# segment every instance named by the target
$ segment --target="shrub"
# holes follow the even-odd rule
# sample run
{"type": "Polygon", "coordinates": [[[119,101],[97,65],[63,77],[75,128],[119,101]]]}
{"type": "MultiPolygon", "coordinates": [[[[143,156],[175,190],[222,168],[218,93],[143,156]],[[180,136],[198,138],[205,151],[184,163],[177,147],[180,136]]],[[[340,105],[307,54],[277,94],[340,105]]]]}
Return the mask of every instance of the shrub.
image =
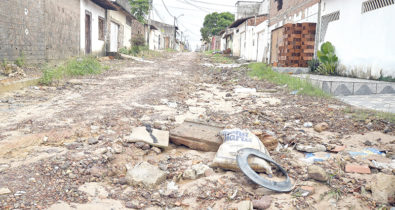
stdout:
{"type": "Polygon", "coordinates": [[[142,34],[138,34],[138,35],[132,38],[132,45],[135,46],[144,46],[145,44],[145,39],[143,35],[142,34]]]}
{"type": "Polygon", "coordinates": [[[317,53],[318,58],[321,64],[318,66],[317,71],[318,73],[326,75],[338,75],[337,69],[338,63],[338,58],[335,53],[335,48],[330,42],[326,42],[321,45],[321,49],[317,53]]]}
{"type": "Polygon", "coordinates": [[[311,72],[316,72],[318,67],[319,67],[320,63],[321,62],[317,59],[315,58],[309,61],[308,62],[308,66],[311,72]]]}
{"type": "Polygon", "coordinates": [[[25,64],[25,57],[23,51],[20,56],[16,59],[14,63],[19,67],[23,67],[25,64]]]}
{"type": "Polygon", "coordinates": [[[66,77],[79,76],[91,74],[99,74],[104,68],[95,58],[91,57],[85,57],[81,58],[73,58],[58,66],[52,67],[46,67],[43,72],[43,75],[40,80],[40,84],[51,85],[54,81],[58,81],[66,77]]]}

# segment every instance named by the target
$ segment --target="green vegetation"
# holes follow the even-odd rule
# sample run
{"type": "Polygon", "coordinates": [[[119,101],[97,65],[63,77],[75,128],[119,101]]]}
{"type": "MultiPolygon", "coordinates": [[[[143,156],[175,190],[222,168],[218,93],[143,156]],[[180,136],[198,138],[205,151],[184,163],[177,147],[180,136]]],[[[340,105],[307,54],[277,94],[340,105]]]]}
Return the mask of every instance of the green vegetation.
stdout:
{"type": "Polygon", "coordinates": [[[377,80],[381,81],[390,82],[395,82],[395,78],[394,78],[390,76],[386,77],[382,76],[377,80]]]}
{"type": "Polygon", "coordinates": [[[338,68],[338,58],[335,53],[335,48],[330,42],[326,42],[321,45],[321,50],[317,50],[317,56],[320,62],[320,64],[317,68],[317,73],[327,75],[338,75],[337,66],[338,68]]]}
{"type": "Polygon", "coordinates": [[[201,34],[204,40],[209,41],[208,37],[212,36],[219,35],[219,32],[226,29],[228,26],[232,24],[235,19],[234,15],[228,12],[219,13],[215,12],[210,14],[206,15],[203,25],[203,28],[201,28],[201,34]]]}
{"type": "Polygon", "coordinates": [[[129,0],[129,2],[131,6],[131,13],[136,17],[139,22],[144,23],[145,23],[145,18],[148,16],[149,12],[150,4],[150,0],[129,0]]]}
{"type": "Polygon", "coordinates": [[[344,112],[349,114],[356,120],[360,121],[364,121],[368,119],[370,119],[383,120],[391,123],[395,123],[395,113],[377,111],[373,110],[359,109],[347,108],[343,110],[345,111],[344,112]]]}
{"type": "Polygon", "coordinates": [[[48,66],[44,68],[42,78],[41,76],[40,83],[42,84],[49,85],[56,81],[59,81],[65,78],[69,78],[75,76],[79,76],[91,74],[98,74],[102,72],[107,67],[103,67],[96,58],[90,57],[83,57],[81,58],[72,58],[57,66],[48,66]]]}
{"type": "Polygon", "coordinates": [[[25,56],[23,52],[22,52],[20,56],[16,59],[14,63],[16,63],[14,64],[21,68],[22,67],[25,65],[25,56]]]}
{"type": "Polygon", "coordinates": [[[256,77],[260,79],[264,79],[279,85],[287,85],[290,90],[295,91],[299,94],[304,95],[322,97],[329,97],[329,95],[324,92],[320,89],[313,86],[311,83],[304,79],[300,79],[289,75],[276,72],[271,69],[271,67],[263,63],[251,63],[248,67],[252,70],[248,74],[252,77],[256,77]]]}

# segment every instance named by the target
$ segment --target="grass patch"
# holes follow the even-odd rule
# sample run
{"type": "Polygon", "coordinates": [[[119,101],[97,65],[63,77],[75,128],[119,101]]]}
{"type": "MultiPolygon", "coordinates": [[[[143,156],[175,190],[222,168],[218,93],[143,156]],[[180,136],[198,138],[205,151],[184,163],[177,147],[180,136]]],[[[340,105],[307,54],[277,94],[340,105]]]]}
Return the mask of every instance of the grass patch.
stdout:
{"type": "Polygon", "coordinates": [[[344,112],[351,115],[354,119],[360,121],[364,121],[368,119],[373,119],[382,120],[395,124],[395,113],[377,111],[373,110],[359,109],[354,109],[349,107],[345,109],[344,108],[344,112]]]}
{"type": "Polygon", "coordinates": [[[287,85],[291,91],[297,91],[297,94],[304,95],[322,97],[329,97],[331,96],[320,89],[312,85],[311,83],[304,79],[300,79],[289,75],[276,72],[271,69],[271,67],[263,63],[252,63],[248,66],[251,70],[247,73],[252,77],[256,77],[260,79],[264,79],[279,85],[287,85]]]}
{"type": "Polygon", "coordinates": [[[92,57],[84,57],[80,58],[74,58],[70,59],[59,65],[55,66],[48,66],[44,68],[42,76],[40,80],[40,84],[49,85],[57,81],[59,81],[65,78],[69,78],[75,76],[80,76],[92,74],[97,74],[101,73],[104,69],[108,69],[108,67],[103,67],[97,59],[92,57]]]}
{"type": "Polygon", "coordinates": [[[203,56],[204,55],[210,58],[213,63],[217,63],[228,64],[234,63],[234,60],[231,58],[227,56],[225,56],[222,54],[213,54],[214,51],[210,50],[211,51],[207,51],[203,52],[203,56]]]}

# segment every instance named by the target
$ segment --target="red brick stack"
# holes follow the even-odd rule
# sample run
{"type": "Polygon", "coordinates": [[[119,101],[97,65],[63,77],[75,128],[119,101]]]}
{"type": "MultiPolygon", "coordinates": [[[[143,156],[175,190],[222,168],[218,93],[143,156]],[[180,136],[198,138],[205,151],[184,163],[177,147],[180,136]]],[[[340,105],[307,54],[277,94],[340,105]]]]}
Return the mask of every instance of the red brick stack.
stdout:
{"type": "Polygon", "coordinates": [[[284,39],[283,46],[279,46],[279,59],[278,66],[283,67],[308,67],[308,61],[313,59],[314,53],[316,23],[299,23],[297,24],[288,24],[284,25],[284,39]]]}

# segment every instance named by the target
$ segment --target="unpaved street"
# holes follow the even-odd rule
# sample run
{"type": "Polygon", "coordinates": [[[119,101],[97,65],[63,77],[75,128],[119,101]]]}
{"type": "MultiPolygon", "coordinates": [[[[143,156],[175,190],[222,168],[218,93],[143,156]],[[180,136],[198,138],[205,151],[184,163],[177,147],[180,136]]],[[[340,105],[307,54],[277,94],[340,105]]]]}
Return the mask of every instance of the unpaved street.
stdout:
{"type": "Polygon", "coordinates": [[[271,209],[298,209],[302,208],[321,209],[363,209],[372,208],[383,201],[375,194],[384,184],[373,180],[380,176],[394,177],[393,165],[395,142],[395,125],[385,121],[372,118],[358,121],[344,111],[348,106],[334,99],[308,97],[290,94],[285,86],[279,86],[247,77],[246,67],[228,68],[216,68],[205,65],[211,61],[198,53],[169,53],[162,57],[153,59],[154,64],[129,60],[116,60],[102,61],[111,68],[103,74],[71,79],[55,86],[36,86],[0,95],[0,209],[68,209],[72,208],[89,209],[120,209],[129,208],[142,209],[151,207],[155,209],[173,208],[188,209],[230,209],[240,207],[242,201],[259,199],[266,195],[272,198],[271,209]],[[269,152],[273,159],[286,169],[296,189],[290,193],[276,193],[256,185],[240,172],[227,171],[220,168],[213,168],[213,172],[192,180],[183,179],[183,174],[189,167],[200,163],[210,166],[216,152],[203,152],[172,144],[167,148],[161,151],[156,148],[142,148],[125,140],[134,127],[148,124],[157,129],[169,131],[186,120],[190,120],[222,127],[266,131],[274,135],[281,146],[269,152]],[[319,182],[309,177],[307,169],[312,163],[304,160],[305,154],[295,148],[296,144],[307,145],[324,145],[328,151],[338,146],[346,146],[346,151],[326,152],[331,157],[315,164],[323,168],[330,176],[329,182],[319,182]],[[165,182],[151,187],[130,186],[125,180],[126,171],[142,161],[155,165],[167,173],[165,182]],[[369,174],[345,173],[345,166],[350,163],[370,166],[369,174]],[[359,152],[368,147],[387,152],[383,155],[372,155],[367,158],[350,155],[347,151],[359,152]],[[310,126],[303,126],[308,121],[314,125],[325,122],[329,125],[327,130],[319,133],[310,126]],[[257,88],[255,93],[237,93],[233,90],[238,87],[257,88]],[[304,185],[314,190],[307,196],[297,191],[304,185]],[[372,166],[372,160],[391,166],[387,167],[372,166]]]}

